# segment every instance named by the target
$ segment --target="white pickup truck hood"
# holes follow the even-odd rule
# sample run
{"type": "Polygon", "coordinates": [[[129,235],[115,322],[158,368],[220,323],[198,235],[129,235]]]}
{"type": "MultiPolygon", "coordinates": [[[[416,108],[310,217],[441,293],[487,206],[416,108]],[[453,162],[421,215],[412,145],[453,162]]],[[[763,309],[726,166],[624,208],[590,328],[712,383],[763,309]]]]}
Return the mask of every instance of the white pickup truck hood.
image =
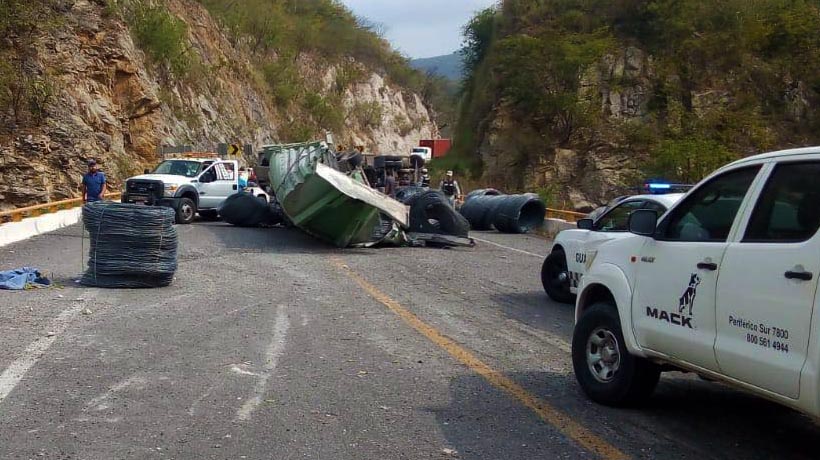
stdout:
{"type": "Polygon", "coordinates": [[[157,180],[169,185],[180,185],[184,184],[191,183],[192,179],[184,176],[164,174],[146,174],[142,175],[136,176],[126,179],[129,180],[157,180]]]}

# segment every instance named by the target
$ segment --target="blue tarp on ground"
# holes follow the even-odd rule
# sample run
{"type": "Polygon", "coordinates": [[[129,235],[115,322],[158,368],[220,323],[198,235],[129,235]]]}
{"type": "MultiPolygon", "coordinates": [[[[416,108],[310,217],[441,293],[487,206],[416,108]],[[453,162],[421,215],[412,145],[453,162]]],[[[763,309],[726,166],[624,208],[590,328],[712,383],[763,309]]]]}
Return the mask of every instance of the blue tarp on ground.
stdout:
{"type": "Polygon", "coordinates": [[[31,288],[47,287],[51,284],[49,280],[41,275],[38,269],[27,267],[5,271],[0,271],[0,289],[9,290],[21,290],[31,288]]]}

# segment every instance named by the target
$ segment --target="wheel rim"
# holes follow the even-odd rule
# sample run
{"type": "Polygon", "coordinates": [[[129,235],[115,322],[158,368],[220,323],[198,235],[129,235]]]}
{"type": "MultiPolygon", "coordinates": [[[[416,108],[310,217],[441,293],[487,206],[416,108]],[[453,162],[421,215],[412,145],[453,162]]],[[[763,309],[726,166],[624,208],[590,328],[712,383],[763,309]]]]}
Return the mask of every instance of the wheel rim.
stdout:
{"type": "Polygon", "coordinates": [[[617,339],[614,333],[610,330],[606,328],[597,328],[591,333],[587,342],[586,351],[586,358],[589,369],[595,379],[602,383],[607,383],[613,380],[620,366],[621,359],[619,347],[617,339]]]}
{"type": "Polygon", "coordinates": [[[565,266],[559,262],[552,262],[549,267],[549,275],[548,280],[552,287],[561,291],[570,292],[569,273],[565,266]]]}
{"type": "Polygon", "coordinates": [[[184,203],[181,207],[181,214],[184,220],[189,220],[193,218],[194,211],[192,206],[186,203],[184,203]]]}

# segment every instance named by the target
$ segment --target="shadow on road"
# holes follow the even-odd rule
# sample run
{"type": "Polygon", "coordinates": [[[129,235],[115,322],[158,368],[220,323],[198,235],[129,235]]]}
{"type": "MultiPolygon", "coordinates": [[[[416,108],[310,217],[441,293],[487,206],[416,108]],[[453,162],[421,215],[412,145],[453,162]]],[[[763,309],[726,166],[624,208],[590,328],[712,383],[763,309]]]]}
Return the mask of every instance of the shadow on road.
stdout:
{"type": "Polygon", "coordinates": [[[199,222],[191,225],[200,231],[204,230],[223,249],[248,252],[288,254],[342,254],[340,253],[361,255],[376,254],[373,249],[340,249],[302,232],[295,228],[275,227],[268,228],[248,227],[239,227],[221,222],[199,222]]]}
{"type": "MultiPolygon", "coordinates": [[[[759,459],[816,459],[816,441],[820,435],[820,428],[808,418],[790,409],[719,384],[707,382],[673,373],[662,379],[655,394],[643,407],[628,409],[609,408],[590,402],[579,390],[573,376],[541,372],[530,372],[507,375],[529,391],[634,458],[674,459],[678,458],[759,459]]],[[[453,380],[450,385],[451,405],[431,410],[436,416],[443,434],[461,459],[587,458],[577,446],[510,396],[501,393],[479,376],[465,375],[453,380]]]]}
{"type": "Polygon", "coordinates": [[[555,332],[557,328],[563,330],[568,327],[569,331],[563,331],[570,333],[574,320],[574,305],[559,303],[551,300],[541,289],[540,291],[496,293],[491,295],[490,298],[503,314],[510,318],[537,329],[546,331],[555,332]]]}

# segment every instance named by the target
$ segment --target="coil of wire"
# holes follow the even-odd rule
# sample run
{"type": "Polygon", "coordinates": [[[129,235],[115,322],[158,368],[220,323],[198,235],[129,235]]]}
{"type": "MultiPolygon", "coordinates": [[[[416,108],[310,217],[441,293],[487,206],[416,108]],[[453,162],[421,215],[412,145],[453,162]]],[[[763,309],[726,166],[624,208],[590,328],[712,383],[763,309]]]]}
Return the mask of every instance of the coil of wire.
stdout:
{"type": "Polygon", "coordinates": [[[177,251],[178,243],[177,234],[174,224],[174,210],[166,207],[155,207],[107,202],[94,202],[85,205],[82,210],[83,223],[90,236],[88,267],[80,281],[82,285],[111,288],[146,288],[167,286],[172,283],[177,267],[177,251]]]}

